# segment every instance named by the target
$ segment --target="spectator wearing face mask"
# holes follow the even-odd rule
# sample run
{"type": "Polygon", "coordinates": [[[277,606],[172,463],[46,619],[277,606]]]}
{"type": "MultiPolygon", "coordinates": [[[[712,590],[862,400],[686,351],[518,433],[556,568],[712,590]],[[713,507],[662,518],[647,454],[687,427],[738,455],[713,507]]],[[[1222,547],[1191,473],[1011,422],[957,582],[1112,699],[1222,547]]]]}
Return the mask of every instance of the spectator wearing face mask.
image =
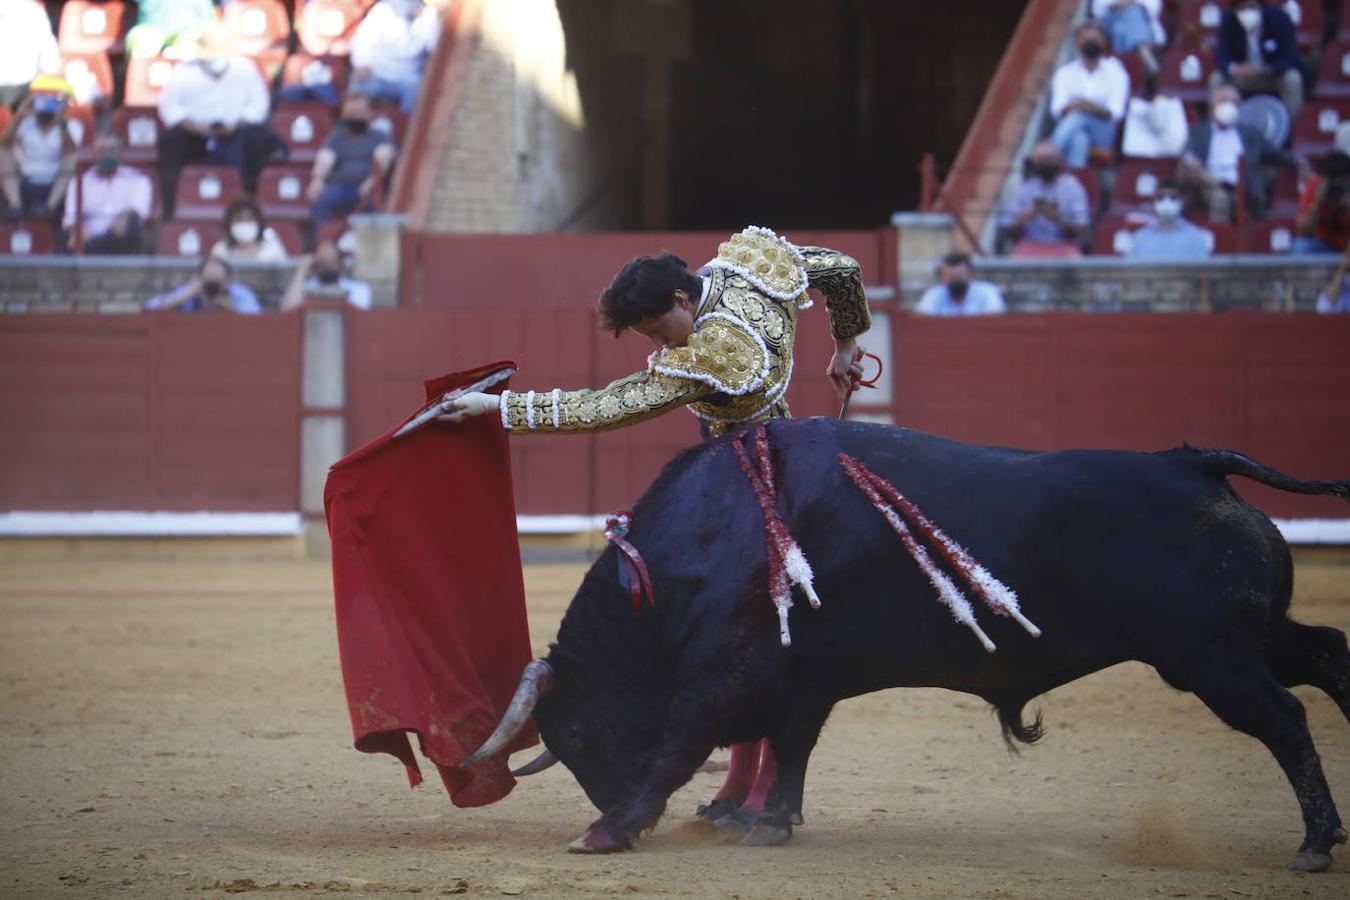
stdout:
{"type": "Polygon", "coordinates": [[[115,133],[105,132],[96,136],[93,143],[95,165],[82,173],[76,189],[67,191],[63,227],[67,233],[67,245],[73,244],[73,231],[78,226],[83,236],[83,252],[87,254],[137,254],[144,250],[143,226],[152,214],[153,185],[149,176],[134,168],[121,165],[121,140],[115,133]]]}
{"type": "Polygon", "coordinates": [[[211,255],[229,260],[234,263],[242,261],[267,262],[287,261],[288,255],[281,241],[274,231],[267,227],[260,208],[251,197],[241,196],[232,200],[226,209],[223,218],[224,237],[211,248],[211,255]]]}
{"type": "Polygon", "coordinates": [[[245,191],[254,192],[260,170],[271,160],[286,156],[286,144],[264,124],[270,108],[269,89],[256,65],[248,58],[232,53],[230,36],[221,23],[213,22],[204,30],[197,43],[197,60],[176,66],[160,99],[159,112],[165,127],[158,142],[158,161],[165,218],[173,218],[178,177],[185,165],[205,162],[239,168],[245,191]]]}
{"type": "Polygon", "coordinates": [[[1350,244],[1350,155],[1340,148],[1342,135],[1338,129],[1337,141],[1338,149],[1329,153],[1319,161],[1316,174],[1307,180],[1300,197],[1292,251],[1296,254],[1318,254],[1343,253],[1350,244]]]}
{"type": "Polygon", "coordinates": [[[1137,51],[1150,70],[1157,71],[1155,48],[1166,43],[1166,34],[1161,22],[1162,0],[1092,0],[1091,13],[1105,31],[1113,52],[1124,54],[1137,51]]]}
{"type": "Polygon", "coordinates": [[[243,314],[259,314],[263,310],[255,294],[246,286],[234,280],[232,267],[226,259],[209,255],[200,265],[197,275],[176,289],[149,299],[144,306],[146,310],[172,310],[182,312],[231,312],[243,314]]]}
{"type": "Polygon", "coordinates": [[[55,218],[63,208],[67,187],[74,173],[78,147],[65,117],[65,96],[56,94],[31,94],[23,100],[10,124],[0,136],[0,189],[11,217],[55,218]]]}
{"type": "Polygon", "coordinates": [[[1157,188],[1154,201],[1156,221],[1134,232],[1127,256],[1132,258],[1165,261],[1195,260],[1204,259],[1211,255],[1213,244],[1213,234],[1207,230],[1194,225],[1182,217],[1183,200],[1179,183],[1174,179],[1165,179],[1157,188]]]}
{"type": "Polygon", "coordinates": [[[1118,126],[1124,116],[1130,93],[1129,75],[1118,59],[1105,56],[1106,38],[1100,26],[1091,21],[1078,26],[1075,35],[1079,57],[1057,69],[1051,83],[1050,111],[1056,122],[1050,140],[1059,148],[1066,164],[1073,169],[1086,166],[1092,148],[1110,152],[1115,146],[1118,126]]]}
{"type": "Polygon", "coordinates": [[[1234,85],[1243,96],[1270,92],[1279,96],[1293,118],[1297,115],[1304,99],[1304,78],[1293,21],[1278,4],[1266,4],[1256,0],[1235,0],[1231,9],[1225,12],[1220,23],[1215,51],[1216,68],[1211,78],[1211,86],[1225,83],[1234,85]]]}
{"type": "Polygon", "coordinates": [[[972,262],[968,254],[954,253],[944,257],[937,270],[938,283],[927,289],[915,308],[916,314],[938,316],[969,316],[1003,314],[1007,309],[999,289],[990,282],[974,279],[972,262]]]}
{"type": "Polygon", "coordinates": [[[395,148],[387,132],[370,127],[372,112],[370,98],[358,91],[349,91],[343,101],[340,126],[332,132],[316,157],[306,195],[312,204],[312,220],[315,228],[330,219],[344,216],[356,210],[372,211],[375,200],[394,162],[395,148]]]}
{"type": "Polygon", "coordinates": [[[1053,142],[1044,141],[1034,147],[1029,160],[1029,175],[1016,190],[1002,211],[1001,222],[1005,236],[1014,243],[1013,255],[1032,253],[1043,255],[1050,249],[1059,255],[1075,255],[1078,243],[1084,235],[1090,219],[1087,191],[1075,176],[1064,171],[1059,149],[1053,142]]]}
{"type": "Polygon", "coordinates": [[[28,95],[30,83],[41,74],[55,74],[60,69],[60,50],[46,11],[41,3],[0,0],[0,105],[12,107],[28,95]]]}
{"type": "Polygon", "coordinates": [[[302,260],[283,297],[280,306],[283,312],[299,307],[310,294],[326,295],[332,293],[341,293],[349,304],[359,309],[370,309],[372,305],[372,292],[368,283],[345,276],[342,255],[333,242],[323,242],[317,246],[312,256],[302,260]]]}
{"type": "Polygon", "coordinates": [[[441,28],[441,6],[424,4],[421,0],[380,0],[369,11],[356,28],[351,45],[352,87],[377,101],[384,100],[398,103],[405,113],[411,113],[415,105],[426,61],[435,48],[441,28]]]}
{"type": "Polygon", "coordinates": [[[1232,222],[1233,196],[1239,183],[1240,171],[1245,185],[1245,202],[1252,217],[1261,219],[1268,205],[1270,177],[1266,167],[1276,165],[1303,171],[1307,166],[1298,157],[1271,144],[1259,128],[1238,121],[1240,95],[1235,87],[1223,85],[1211,90],[1209,118],[1190,128],[1186,149],[1178,165],[1178,177],[1187,196],[1189,208],[1207,209],[1210,221],[1217,223],[1232,222]]]}

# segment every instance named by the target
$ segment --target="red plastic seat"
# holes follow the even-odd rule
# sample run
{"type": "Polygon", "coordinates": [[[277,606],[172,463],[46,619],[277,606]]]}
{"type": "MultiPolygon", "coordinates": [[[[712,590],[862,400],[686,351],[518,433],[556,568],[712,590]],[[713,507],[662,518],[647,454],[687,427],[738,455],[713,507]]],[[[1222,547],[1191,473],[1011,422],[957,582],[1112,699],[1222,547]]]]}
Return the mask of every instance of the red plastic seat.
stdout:
{"type": "Polygon", "coordinates": [[[294,162],[312,162],[333,129],[332,111],[322,104],[309,103],[290,105],[280,108],[272,114],[269,122],[271,129],[285,141],[290,148],[289,161],[294,162]]]}
{"type": "Polygon", "coordinates": [[[1324,19],[1323,0],[1284,0],[1279,4],[1290,17],[1294,24],[1297,44],[1301,50],[1307,50],[1322,43],[1325,20],[1324,19]]]}
{"type": "Polygon", "coordinates": [[[295,257],[304,253],[304,243],[300,223],[294,220],[280,220],[276,221],[269,221],[268,225],[278,237],[288,256],[295,257]]]}
{"type": "Polygon", "coordinates": [[[120,53],[122,46],[125,6],[121,0],[109,0],[105,2],[91,2],[87,0],[67,0],[62,7],[57,34],[59,46],[63,52],[86,53],[120,53]]]}
{"type": "Polygon", "coordinates": [[[1129,78],[1131,96],[1143,96],[1146,84],[1147,69],[1143,60],[1138,53],[1125,53],[1115,56],[1124,67],[1129,78]]]}
{"type": "Polygon", "coordinates": [[[297,19],[296,28],[300,44],[309,54],[345,56],[349,55],[351,38],[359,22],[372,3],[359,0],[311,0],[301,6],[297,19]]]}
{"type": "Polygon", "coordinates": [[[286,57],[291,28],[285,5],[279,0],[233,0],[222,7],[222,20],[233,39],[236,52],[254,59],[271,75],[279,68],[286,57]]]}
{"type": "Polygon", "coordinates": [[[128,58],[124,86],[124,103],[131,106],[152,107],[157,106],[161,95],[170,78],[173,68],[177,65],[177,61],[163,57],[133,57],[128,58]]]}
{"type": "Polygon", "coordinates": [[[66,109],[65,114],[68,130],[77,146],[82,151],[88,148],[91,144],[96,131],[95,115],[93,108],[86,106],[71,106],[66,109]]]}
{"type": "Polygon", "coordinates": [[[1197,226],[1208,230],[1213,238],[1211,253],[1217,255],[1229,254],[1237,252],[1239,244],[1235,227],[1226,223],[1194,222],[1197,226]]]}
{"type": "Polygon", "coordinates": [[[1084,188],[1088,196],[1088,206],[1090,218],[1095,218],[1101,207],[1101,195],[1099,175],[1098,170],[1091,168],[1068,168],[1067,173],[1074,176],[1084,188]]]}
{"type": "Polygon", "coordinates": [[[1154,197],[1158,184],[1163,180],[1176,174],[1176,161],[1167,159],[1157,160],[1130,159],[1122,162],[1117,169],[1108,207],[1108,214],[1115,217],[1123,217],[1132,213],[1143,212],[1151,214],[1154,197]]]}
{"type": "Polygon", "coordinates": [[[175,218],[186,220],[219,220],[225,208],[231,200],[242,192],[239,171],[232,167],[201,165],[192,165],[184,168],[177,183],[175,218]]]}
{"type": "Polygon", "coordinates": [[[1132,220],[1117,216],[1103,218],[1097,225],[1094,234],[1091,250],[1092,255],[1114,255],[1123,256],[1128,253],[1133,233],[1145,223],[1144,219],[1132,220]]]}
{"type": "Polygon", "coordinates": [[[123,160],[130,162],[151,162],[157,159],[157,143],[163,128],[156,109],[149,107],[122,106],[113,111],[111,119],[111,129],[123,140],[123,160]]]}
{"type": "Polygon", "coordinates": [[[330,219],[320,225],[316,237],[316,243],[330,242],[335,244],[342,253],[347,254],[355,252],[355,237],[346,218],[330,219]]]}
{"type": "Polygon", "coordinates": [[[1292,219],[1297,218],[1300,193],[1297,172],[1291,169],[1281,168],[1276,170],[1271,189],[1270,204],[1265,214],[1267,218],[1279,219],[1286,218],[1292,219]]]}
{"type": "Polygon", "coordinates": [[[1185,102],[1199,102],[1207,99],[1209,91],[1209,78],[1215,66],[1212,55],[1208,50],[1177,45],[1170,49],[1163,57],[1159,64],[1157,87],[1159,93],[1178,97],[1185,102]]]}
{"type": "Polygon", "coordinates": [[[1178,9],[1175,29],[1177,40],[1173,40],[1174,46],[1198,46],[1212,49],[1217,39],[1218,30],[1226,4],[1220,0],[1185,0],[1178,9]]]}
{"type": "Polygon", "coordinates": [[[338,56],[317,56],[304,52],[297,52],[287,58],[281,72],[280,87],[305,86],[305,73],[312,67],[318,68],[340,97],[345,93],[348,82],[348,64],[346,58],[338,56]]]}
{"type": "Polygon", "coordinates": [[[47,222],[0,222],[0,256],[26,256],[51,254],[55,248],[55,238],[52,228],[47,222]]]}
{"type": "Polygon", "coordinates": [[[1296,235],[1293,219],[1267,218],[1263,220],[1251,222],[1247,227],[1243,247],[1244,251],[1250,253],[1268,253],[1281,254],[1290,252],[1296,235]]]}
{"type": "Polygon", "coordinates": [[[162,225],[157,238],[156,251],[157,255],[196,258],[204,257],[221,238],[223,232],[220,223],[204,221],[189,222],[176,220],[162,225]]]}
{"type": "Polygon", "coordinates": [[[389,134],[395,146],[401,146],[407,127],[407,115],[397,107],[386,105],[379,105],[374,109],[371,119],[371,129],[382,130],[389,134]]]}
{"type": "Polygon", "coordinates": [[[62,50],[60,64],[62,77],[70,84],[74,91],[76,103],[81,105],[110,104],[113,96],[114,86],[113,69],[105,51],[86,52],[70,52],[62,50]]]}
{"type": "Polygon", "coordinates": [[[1317,83],[1313,96],[1320,99],[1350,98],[1350,40],[1337,40],[1330,43],[1325,47],[1318,70],[1317,83]]]}
{"type": "Polygon", "coordinates": [[[310,216],[310,203],[304,194],[310,178],[311,168],[291,165],[268,166],[260,174],[256,198],[265,217],[269,220],[307,220],[310,216]]]}
{"type": "Polygon", "coordinates": [[[1294,121],[1292,136],[1292,148],[1296,153],[1314,157],[1323,155],[1333,148],[1335,132],[1338,125],[1350,117],[1350,99],[1313,99],[1304,104],[1294,121]]]}

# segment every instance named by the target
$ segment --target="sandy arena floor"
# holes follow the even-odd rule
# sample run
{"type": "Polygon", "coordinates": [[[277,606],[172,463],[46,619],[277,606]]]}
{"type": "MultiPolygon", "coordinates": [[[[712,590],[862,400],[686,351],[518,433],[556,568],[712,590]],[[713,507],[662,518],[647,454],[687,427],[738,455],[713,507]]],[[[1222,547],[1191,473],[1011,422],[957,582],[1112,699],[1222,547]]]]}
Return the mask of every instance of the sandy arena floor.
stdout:
{"type": "MultiPolygon", "coordinates": [[[[785,848],[751,849],[691,821],[692,809],[714,791],[721,775],[702,774],[674,797],[667,818],[630,854],[607,857],[568,856],[562,849],[596,814],[562,766],[529,780],[495,808],[455,810],[435,781],[409,791],[398,762],[353,751],[337,663],[327,567],[319,563],[0,561],[0,897],[171,897],[444,894],[561,896],[766,897],[1143,898],[1350,897],[1350,848],[1342,848],[1332,873],[1296,876],[1281,869],[1300,843],[1301,824],[1291,790],[1263,746],[1226,729],[1192,697],[1174,692],[1142,665],[1118,666],[1042,698],[1049,733],[1042,745],[1010,757],[989,711],[979,700],[940,691],[892,691],[852,701],[837,709],[815,753],[806,799],[807,824],[785,848]]],[[[1350,562],[1301,563],[1295,614],[1304,621],[1350,629],[1350,562]]],[[[1324,694],[1300,688],[1333,790],[1350,819],[1350,728],[1324,694]]],[[[540,650],[551,637],[583,569],[574,566],[528,568],[532,633],[540,650]]]]}

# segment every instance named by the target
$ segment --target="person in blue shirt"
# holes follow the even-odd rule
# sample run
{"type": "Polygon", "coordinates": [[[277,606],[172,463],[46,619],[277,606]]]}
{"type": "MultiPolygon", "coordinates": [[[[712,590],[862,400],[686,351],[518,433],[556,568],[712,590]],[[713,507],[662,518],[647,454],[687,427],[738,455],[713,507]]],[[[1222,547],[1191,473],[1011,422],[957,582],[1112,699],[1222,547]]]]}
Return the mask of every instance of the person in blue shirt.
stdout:
{"type": "Polygon", "coordinates": [[[226,260],[217,256],[209,256],[200,263],[197,275],[179,287],[151,298],[145,303],[144,310],[174,310],[182,312],[199,312],[220,311],[244,314],[260,314],[262,307],[252,290],[233,279],[233,269],[226,260]]]}
{"type": "Polygon", "coordinates": [[[974,279],[971,258],[964,253],[952,253],[945,257],[936,269],[939,283],[926,290],[915,309],[916,314],[940,316],[964,316],[1002,314],[1007,309],[998,287],[989,282],[974,279]]]}
{"type": "Polygon", "coordinates": [[[1214,237],[1210,231],[1192,224],[1182,217],[1183,200],[1179,183],[1174,179],[1164,179],[1155,192],[1154,207],[1157,218],[1155,222],[1134,232],[1127,254],[1130,258],[1160,260],[1196,260],[1208,258],[1213,251],[1214,237]]]}

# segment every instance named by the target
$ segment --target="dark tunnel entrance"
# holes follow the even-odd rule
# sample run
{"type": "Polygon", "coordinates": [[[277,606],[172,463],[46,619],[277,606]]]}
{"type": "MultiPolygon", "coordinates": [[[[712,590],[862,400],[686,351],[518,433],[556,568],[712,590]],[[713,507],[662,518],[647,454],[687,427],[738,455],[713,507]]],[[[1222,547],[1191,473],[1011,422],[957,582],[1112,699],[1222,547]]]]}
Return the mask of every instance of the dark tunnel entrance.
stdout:
{"type": "Polygon", "coordinates": [[[873,0],[558,0],[570,64],[576,72],[594,155],[604,174],[599,200],[607,219],[620,228],[725,229],[757,221],[783,227],[872,227],[887,221],[891,212],[918,204],[920,158],[930,150],[948,164],[954,156],[1028,0],[947,0],[941,3],[873,0]]]}

